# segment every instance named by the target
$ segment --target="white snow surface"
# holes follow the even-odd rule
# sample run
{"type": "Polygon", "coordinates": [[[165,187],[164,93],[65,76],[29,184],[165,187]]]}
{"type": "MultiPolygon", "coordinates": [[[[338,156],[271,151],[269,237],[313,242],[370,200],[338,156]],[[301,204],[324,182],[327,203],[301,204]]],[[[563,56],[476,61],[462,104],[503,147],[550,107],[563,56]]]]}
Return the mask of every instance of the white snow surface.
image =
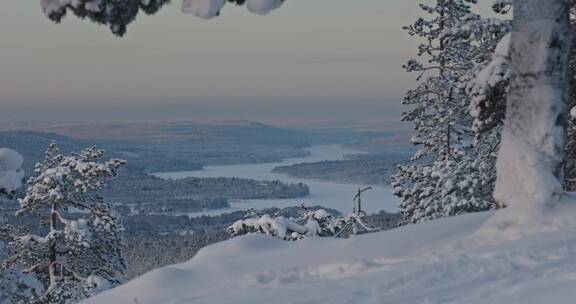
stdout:
{"type": "Polygon", "coordinates": [[[226,0],[183,0],[182,7],[182,12],[195,15],[196,16],[203,19],[211,19],[219,15],[220,12],[226,3],[226,0]]]}
{"type": "Polygon", "coordinates": [[[87,300],[83,304],[105,303],[110,304],[172,304],[279,303],[342,304],[359,303],[430,304],[465,303],[508,304],[573,303],[576,296],[576,200],[572,196],[569,203],[563,203],[542,216],[542,220],[524,227],[495,225],[512,216],[511,212],[501,211],[458,216],[347,239],[310,238],[297,242],[286,242],[263,235],[247,235],[209,246],[203,249],[190,261],[157,269],[114,289],[87,300]]]}

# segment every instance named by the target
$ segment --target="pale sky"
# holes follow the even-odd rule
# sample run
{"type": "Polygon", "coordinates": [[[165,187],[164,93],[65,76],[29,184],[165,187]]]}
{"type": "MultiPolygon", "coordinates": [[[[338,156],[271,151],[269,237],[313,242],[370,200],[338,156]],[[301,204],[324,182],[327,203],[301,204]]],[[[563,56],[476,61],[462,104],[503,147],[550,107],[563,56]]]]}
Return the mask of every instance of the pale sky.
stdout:
{"type": "Polygon", "coordinates": [[[247,119],[263,121],[302,121],[356,119],[392,121],[399,119],[401,97],[413,83],[414,76],[404,72],[400,66],[415,54],[416,42],[400,28],[413,21],[420,13],[417,0],[287,0],[282,7],[267,16],[259,16],[248,13],[245,8],[227,5],[219,18],[207,21],[180,12],[181,0],[175,0],[154,16],[140,15],[123,38],[114,37],[107,28],[79,20],[70,15],[59,25],[53,24],[42,15],[39,0],[0,0],[0,119],[40,120],[199,119],[247,119]]]}

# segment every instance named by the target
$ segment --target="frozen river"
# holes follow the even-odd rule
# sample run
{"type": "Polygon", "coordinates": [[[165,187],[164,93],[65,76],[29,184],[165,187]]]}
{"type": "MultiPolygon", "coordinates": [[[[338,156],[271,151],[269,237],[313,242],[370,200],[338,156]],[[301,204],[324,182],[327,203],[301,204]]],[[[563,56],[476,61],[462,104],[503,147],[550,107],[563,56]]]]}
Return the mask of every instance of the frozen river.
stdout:
{"type": "MultiPolygon", "coordinates": [[[[313,162],[327,160],[341,160],[346,154],[363,153],[359,151],[344,148],[339,145],[317,145],[310,148],[310,155],[306,157],[285,159],[281,162],[257,164],[227,165],[221,166],[207,166],[203,170],[155,173],[157,177],[176,179],[188,177],[230,177],[247,178],[259,180],[278,180],[289,183],[306,183],[310,189],[310,195],[306,197],[293,199],[270,199],[236,200],[230,202],[231,208],[212,210],[190,214],[190,216],[213,215],[225,213],[237,210],[244,210],[251,207],[259,209],[269,207],[285,207],[298,205],[302,203],[308,206],[319,205],[337,210],[343,213],[351,212],[352,200],[358,187],[363,185],[346,184],[297,178],[271,172],[274,167],[306,162],[313,162]]],[[[396,203],[397,199],[387,187],[373,186],[373,190],[364,192],[362,196],[362,207],[368,213],[375,213],[382,210],[391,211],[397,211],[396,203]]]]}

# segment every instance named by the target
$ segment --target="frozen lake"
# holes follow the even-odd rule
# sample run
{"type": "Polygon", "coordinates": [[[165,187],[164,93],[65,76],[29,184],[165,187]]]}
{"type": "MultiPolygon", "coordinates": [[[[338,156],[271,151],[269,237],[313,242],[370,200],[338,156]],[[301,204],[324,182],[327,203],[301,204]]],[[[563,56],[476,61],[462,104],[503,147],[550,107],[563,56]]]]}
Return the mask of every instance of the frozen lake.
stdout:
{"type": "MultiPolygon", "coordinates": [[[[249,208],[284,207],[295,206],[303,203],[308,206],[319,205],[337,210],[343,213],[351,212],[352,200],[358,187],[367,185],[346,184],[297,178],[271,172],[274,167],[306,162],[313,162],[327,160],[340,160],[347,154],[362,153],[361,151],[346,149],[339,145],[317,145],[310,148],[310,155],[306,157],[285,159],[281,162],[257,164],[251,164],[216,166],[206,166],[203,170],[155,173],[154,175],[163,178],[178,179],[188,177],[230,177],[247,178],[259,180],[278,180],[289,183],[306,183],[310,189],[310,195],[306,197],[293,199],[270,199],[236,200],[230,202],[231,208],[212,210],[189,214],[190,216],[215,215],[249,208]]],[[[388,187],[373,186],[373,190],[364,192],[362,196],[362,208],[368,213],[376,213],[382,210],[397,212],[397,199],[388,187]]]]}

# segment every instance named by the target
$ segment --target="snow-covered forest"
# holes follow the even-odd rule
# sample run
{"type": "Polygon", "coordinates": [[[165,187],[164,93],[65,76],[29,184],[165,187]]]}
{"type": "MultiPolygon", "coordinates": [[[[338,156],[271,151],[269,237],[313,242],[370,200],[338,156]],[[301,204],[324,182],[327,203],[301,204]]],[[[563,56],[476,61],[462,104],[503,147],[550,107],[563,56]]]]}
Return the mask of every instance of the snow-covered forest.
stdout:
{"type": "MultiPolygon", "coordinates": [[[[303,175],[341,181],[343,177],[333,175],[354,172],[355,177],[372,170],[367,178],[393,171],[392,177],[382,176],[378,183],[390,180],[390,189],[398,200],[398,214],[369,215],[362,208],[362,195],[372,187],[359,187],[351,202],[351,212],[343,215],[323,207],[312,208],[297,203],[297,198],[315,194],[305,185],[237,179],[186,179],[168,182],[142,174],[140,180],[131,184],[117,179],[127,161],[107,157],[104,150],[94,147],[71,153],[61,153],[56,142],[50,143],[33,172],[24,172],[19,147],[0,147],[0,204],[17,203],[16,217],[27,217],[35,226],[13,225],[0,217],[0,303],[138,303],[343,303],[573,303],[576,292],[576,196],[576,57],[573,40],[576,35],[576,7],[572,0],[494,0],[489,13],[479,8],[478,0],[420,0],[413,2],[421,17],[406,21],[405,34],[417,43],[416,56],[399,63],[416,80],[401,102],[406,110],[400,119],[414,129],[409,142],[417,149],[410,159],[391,169],[388,162],[333,161],[281,167],[275,171],[304,171],[303,175]],[[155,182],[201,192],[213,192],[225,198],[275,197],[293,199],[297,211],[248,209],[245,215],[220,227],[222,234],[166,236],[157,244],[147,245],[148,237],[132,238],[131,248],[163,250],[157,246],[176,246],[182,241],[194,251],[174,254],[195,257],[183,263],[158,268],[126,283],[126,248],[122,216],[115,209],[114,192],[155,190],[155,182]],[[197,253],[196,243],[207,245],[197,253]],[[336,174],[321,168],[329,166],[336,174]]],[[[45,16],[58,24],[68,14],[109,28],[115,36],[129,35],[129,27],[140,14],[154,15],[168,4],[169,0],[115,1],[100,0],[40,0],[40,7],[45,16]]],[[[244,6],[251,13],[267,15],[286,4],[284,0],[182,0],[181,11],[205,19],[218,18],[226,5],[244,6]]],[[[166,205],[164,192],[158,191],[154,207],[166,205]]]]}

